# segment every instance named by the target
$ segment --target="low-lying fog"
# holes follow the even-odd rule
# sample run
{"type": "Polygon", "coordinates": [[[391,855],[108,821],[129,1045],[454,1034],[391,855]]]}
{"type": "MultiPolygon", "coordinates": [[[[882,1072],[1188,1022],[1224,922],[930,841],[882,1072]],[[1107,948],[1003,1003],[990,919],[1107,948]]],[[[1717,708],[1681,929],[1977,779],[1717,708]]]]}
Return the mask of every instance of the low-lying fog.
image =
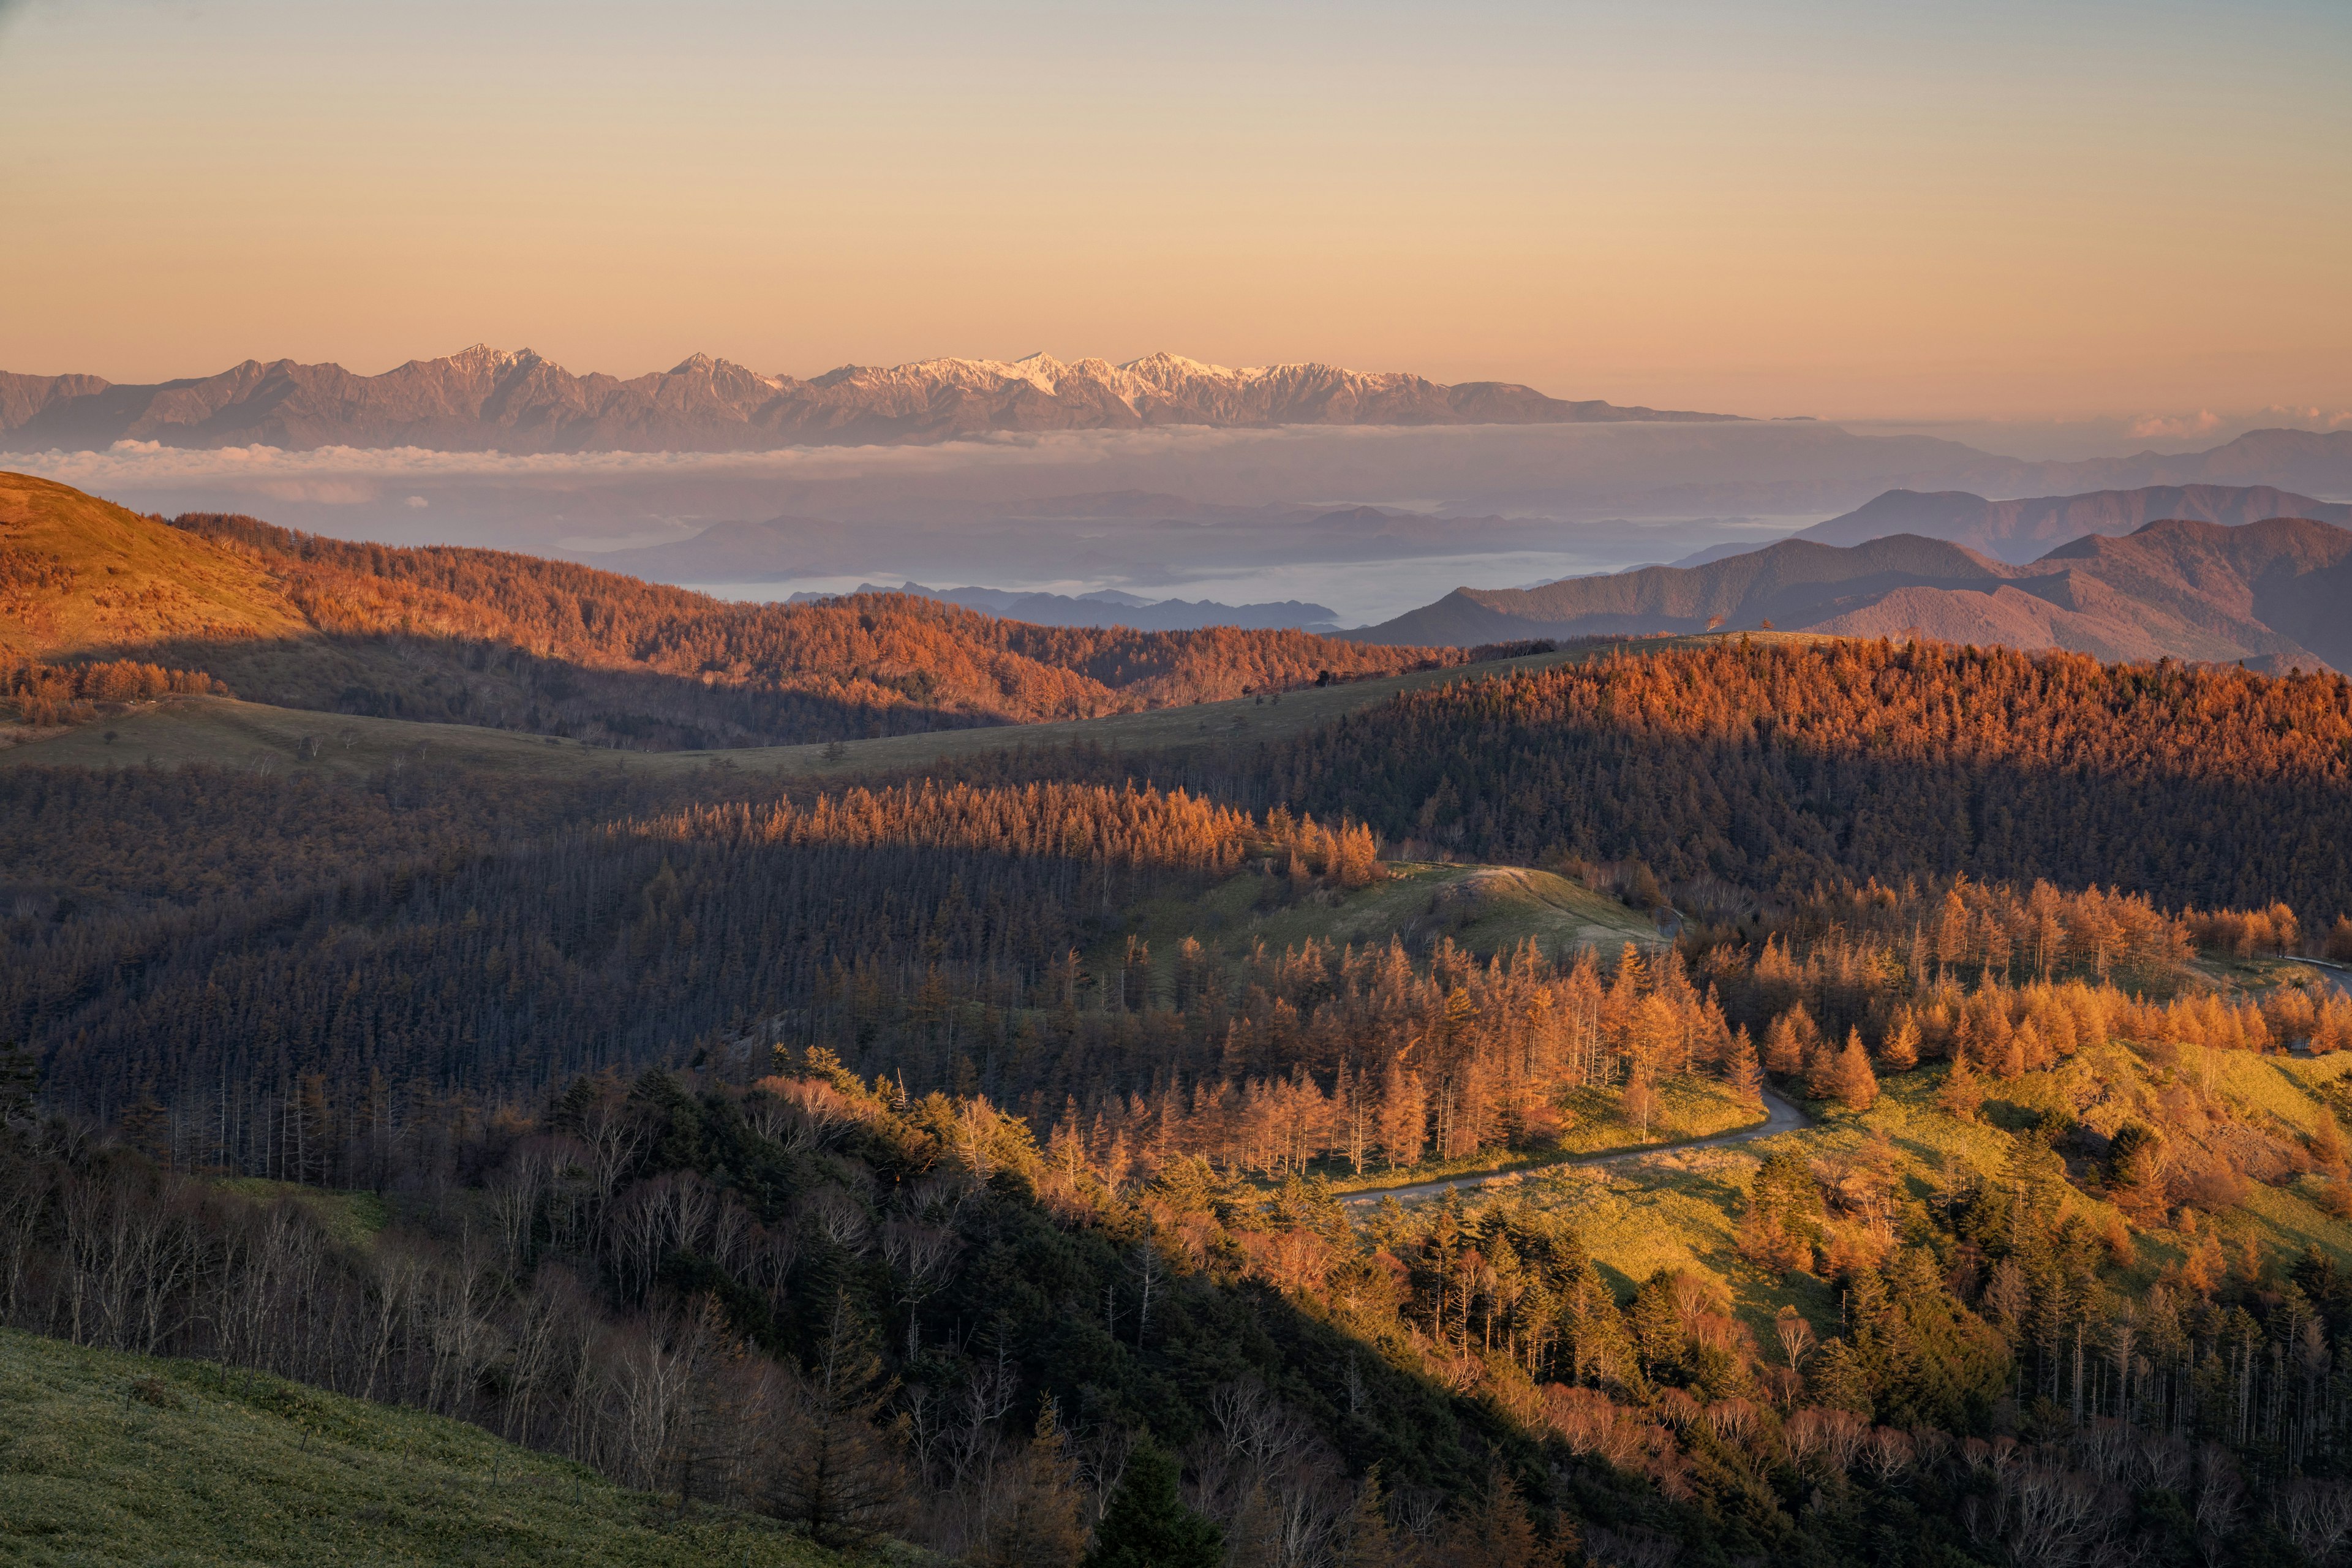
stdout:
{"type": "MultiPolygon", "coordinates": [[[[1887,489],[1961,489],[2003,498],[2163,481],[2154,454],[2032,462],[1916,433],[1859,434],[1832,424],[1793,421],[1712,424],[1085,432],[1013,436],[932,446],[808,448],[761,454],[595,453],[525,457],[415,450],[178,449],[126,442],[106,452],[0,456],[0,466],[51,476],[144,511],[236,510],[330,535],[400,543],[464,543],[562,555],[744,598],[902,581],[1076,593],[1099,588],[1230,603],[1298,598],[1330,605],[1348,625],[1380,620],[1461,585],[1505,586],[1675,559],[1727,541],[1761,542],[1852,509],[1887,489]]],[[[2262,481],[2326,495],[2329,473],[2279,473],[2262,481]]]]}

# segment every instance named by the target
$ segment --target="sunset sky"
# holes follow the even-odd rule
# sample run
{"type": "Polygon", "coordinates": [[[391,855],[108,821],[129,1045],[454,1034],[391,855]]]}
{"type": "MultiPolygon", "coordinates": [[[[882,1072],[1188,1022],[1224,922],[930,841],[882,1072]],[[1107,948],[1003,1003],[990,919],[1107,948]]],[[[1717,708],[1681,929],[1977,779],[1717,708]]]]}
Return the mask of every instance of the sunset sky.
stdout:
{"type": "Polygon", "coordinates": [[[583,4],[22,0],[0,6],[0,370],[156,380],[282,354],[371,371],[484,341],[618,374],[664,368],[697,349],[792,374],[941,354],[1129,357],[1160,348],[1239,365],[1308,358],[1670,406],[1849,417],[2137,416],[2352,402],[2352,4],[2303,3],[1290,5],[583,4]]]}

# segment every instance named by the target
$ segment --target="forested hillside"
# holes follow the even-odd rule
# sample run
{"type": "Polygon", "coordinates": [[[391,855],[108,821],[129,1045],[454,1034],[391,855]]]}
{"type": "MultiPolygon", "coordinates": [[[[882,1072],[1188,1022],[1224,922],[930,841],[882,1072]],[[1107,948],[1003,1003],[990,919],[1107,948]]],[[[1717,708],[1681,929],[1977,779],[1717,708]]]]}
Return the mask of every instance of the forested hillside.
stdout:
{"type": "MultiPolygon", "coordinates": [[[[510,775],[405,753],[384,770],[16,766],[0,774],[0,1038],[25,1042],[0,1068],[0,1321],[91,1345],[195,1356],[463,1419],[677,1500],[766,1512],[835,1545],[897,1535],[973,1565],[1108,1563],[1139,1532],[1198,1568],[1526,1568],[1534,1563],[2328,1563],[2352,1536],[2351,997],[2299,957],[2352,959],[2344,853],[2352,703],[2346,682],[1921,646],[1729,642],[1454,680],[1276,742],[1178,728],[1167,753],[1010,749],[938,775],[791,784],[727,769],[510,775]],[[1438,1197],[1419,1184],[1502,1173],[1510,1184],[1438,1197]]],[[[208,677],[128,662],[26,668],[19,702],[147,700],[208,677]]]]}
{"type": "Polygon", "coordinates": [[[1412,693],[1268,754],[1265,795],[1321,815],[1349,814],[1394,841],[1491,860],[1639,861],[1677,884],[1710,878],[1759,892],[1801,890],[1822,879],[1952,877],[2134,889],[2169,905],[2288,903],[2317,929],[2352,911],[2352,684],[2337,675],[2273,678],[2174,665],[2104,665],[2082,656],[1855,641],[1753,647],[1733,640],[1710,649],[1633,654],[1412,693]]]}
{"type": "Polygon", "coordinates": [[[1462,659],[1460,652],[1360,647],[1294,631],[1218,628],[1181,632],[1037,626],[995,619],[915,595],[877,595],[799,606],[740,604],[536,557],[457,548],[396,549],[293,533],[248,518],[194,515],[166,526],[45,480],[0,476],[0,649],[43,661],[120,659],[206,674],[240,697],[289,707],[464,723],[562,735],[604,746],[668,749],[814,741],[1137,711],[1462,659]]]}

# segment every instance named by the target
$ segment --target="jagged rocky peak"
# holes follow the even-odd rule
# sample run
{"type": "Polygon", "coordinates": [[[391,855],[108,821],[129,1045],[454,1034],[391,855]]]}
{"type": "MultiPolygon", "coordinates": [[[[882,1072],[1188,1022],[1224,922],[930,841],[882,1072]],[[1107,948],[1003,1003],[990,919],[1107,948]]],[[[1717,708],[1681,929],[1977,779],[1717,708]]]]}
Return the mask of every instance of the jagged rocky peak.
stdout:
{"type": "Polygon", "coordinates": [[[101,449],[125,438],[183,447],[263,444],[294,450],[330,446],[513,451],[773,449],[799,445],[929,443],[1005,432],[1195,426],[1544,424],[1728,417],[1557,400],[1522,386],[1488,382],[1451,388],[1406,373],[1363,373],[1316,363],[1233,369],[1160,351],[1118,365],[1092,356],[1067,363],[1042,351],[1013,361],[949,356],[886,366],[843,365],[810,379],[763,374],[698,351],[666,371],[627,378],[576,374],[527,349],[507,351],[478,343],[442,359],[413,361],[382,375],[356,375],[335,364],[248,363],[215,376],[154,386],[113,386],[96,377],[0,375],[0,437],[12,447],[101,449]]]}

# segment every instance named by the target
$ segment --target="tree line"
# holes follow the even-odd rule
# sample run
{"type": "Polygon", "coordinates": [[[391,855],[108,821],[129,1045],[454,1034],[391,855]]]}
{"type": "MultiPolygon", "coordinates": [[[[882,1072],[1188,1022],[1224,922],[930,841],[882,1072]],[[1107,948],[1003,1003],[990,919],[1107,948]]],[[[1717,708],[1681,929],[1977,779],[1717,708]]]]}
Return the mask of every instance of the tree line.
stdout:
{"type": "Polygon", "coordinates": [[[20,658],[0,674],[0,697],[19,721],[36,727],[86,723],[96,720],[102,705],[116,706],[178,694],[219,694],[227,689],[203,671],[171,668],[129,658],[59,664],[20,658]]]}

